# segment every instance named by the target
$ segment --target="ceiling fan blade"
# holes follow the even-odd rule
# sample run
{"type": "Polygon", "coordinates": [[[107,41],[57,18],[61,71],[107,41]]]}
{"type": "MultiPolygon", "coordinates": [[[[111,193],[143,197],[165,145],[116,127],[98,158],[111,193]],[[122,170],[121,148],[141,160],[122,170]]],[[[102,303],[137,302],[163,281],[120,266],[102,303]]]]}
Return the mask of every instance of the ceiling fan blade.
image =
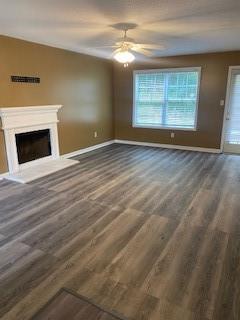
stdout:
{"type": "Polygon", "coordinates": [[[162,45],[146,44],[139,44],[141,43],[137,44],[134,46],[139,47],[144,49],[155,50],[159,50],[164,49],[164,46],[162,45]]]}
{"type": "Polygon", "coordinates": [[[90,47],[87,49],[98,49],[113,48],[118,48],[118,46],[116,45],[108,45],[104,46],[100,46],[94,47],[90,47]]]}
{"type": "Polygon", "coordinates": [[[131,50],[141,54],[148,57],[152,57],[153,55],[151,51],[141,48],[136,47],[132,47],[131,50]]]}
{"type": "Polygon", "coordinates": [[[118,38],[117,41],[117,43],[124,43],[122,42],[131,43],[135,43],[135,40],[133,38],[127,37],[125,38],[121,37],[123,38],[118,38]]]}

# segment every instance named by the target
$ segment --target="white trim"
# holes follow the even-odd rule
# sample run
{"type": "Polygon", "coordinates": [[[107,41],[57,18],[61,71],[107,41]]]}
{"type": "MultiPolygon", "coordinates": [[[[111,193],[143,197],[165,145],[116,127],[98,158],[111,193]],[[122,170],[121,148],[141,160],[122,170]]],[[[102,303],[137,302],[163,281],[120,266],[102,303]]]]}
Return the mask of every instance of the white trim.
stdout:
{"type": "Polygon", "coordinates": [[[160,71],[163,72],[179,72],[194,71],[192,70],[196,71],[201,72],[201,68],[203,67],[177,67],[175,68],[162,68],[150,69],[134,70],[133,72],[134,74],[139,73],[152,73],[160,71]]]}
{"type": "Polygon", "coordinates": [[[115,141],[113,140],[111,140],[109,141],[95,145],[85,148],[77,150],[76,151],[61,155],[60,157],[65,158],[69,158],[73,157],[89,152],[93,151],[106,146],[113,144],[115,141]]]}
{"type": "Polygon", "coordinates": [[[224,144],[226,132],[226,121],[227,115],[229,111],[230,94],[231,88],[231,84],[232,74],[233,70],[240,70],[240,66],[239,65],[237,66],[230,66],[228,72],[227,88],[226,92],[225,103],[224,113],[223,122],[222,132],[221,139],[221,152],[224,152],[224,144]]]}
{"type": "Polygon", "coordinates": [[[222,152],[221,151],[220,149],[212,148],[207,148],[190,146],[176,145],[164,144],[156,143],[142,142],[136,141],[122,140],[116,139],[115,142],[116,143],[134,145],[145,146],[161,148],[174,149],[190,151],[205,152],[210,153],[214,153],[218,154],[222,152]]]}
{"type": "Polygon", "coordinates": [[[200,98],[200,90],[202,71],[201,73],[202,67],[186,67],[184,68],[176,68],[158,69],[160,68],[154,69],[134,70],[133,73],[133,96],[132,117],[132,127],[135,128],[140,128],[159,129],[168,130],[197,131],[198,119],[199,102],[200,98]],[[140,125],[136,124],[136,113],[135,92],[135,76],[136,74],[151,73],[162,72],[160,73],[175,72],[185,72],[187,71],[197,71],[198,73],[198,84],[197,91],[196,108],[195,113],[194,126],[190,128],[179,127],[154,126],[156,125],[140,125]]]}
{"type": "Polygon", "coordinates": [[[132,125],[133,128],[151,129],[160,129],[164,130],[181,131],[197,131],[197,130],[196,126],[195,128],[190,128],[178,127],[180,128],[174,127],[159,126],[151,125],[132,125]]]}

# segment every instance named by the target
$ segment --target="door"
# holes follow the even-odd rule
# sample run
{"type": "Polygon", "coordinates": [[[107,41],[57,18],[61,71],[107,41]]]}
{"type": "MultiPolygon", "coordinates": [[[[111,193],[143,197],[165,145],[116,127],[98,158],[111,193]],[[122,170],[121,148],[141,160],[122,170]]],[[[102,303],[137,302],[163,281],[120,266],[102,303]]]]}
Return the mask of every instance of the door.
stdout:
{"type": "Polygon", "coordinates": [[[225,129],[223,149],[224,152],[236,153],[240,153],[240,67],[230,67],[228,84],[227,97],[227,103],[226,107],[227,109],[225,113],[225,129]]]}

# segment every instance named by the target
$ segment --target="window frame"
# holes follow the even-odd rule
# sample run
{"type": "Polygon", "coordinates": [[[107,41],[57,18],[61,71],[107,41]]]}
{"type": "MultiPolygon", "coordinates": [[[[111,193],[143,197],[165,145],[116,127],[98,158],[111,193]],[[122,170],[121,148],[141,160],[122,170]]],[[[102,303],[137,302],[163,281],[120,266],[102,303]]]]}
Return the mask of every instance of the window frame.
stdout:
{"type": "Polygon", "coordinates": [[[154,69],[134,70],[133,73],[133,98],[132,119],[132,128],[136,128],[157,129],[170,130],[193,131],[197,131],[198,121],[199,98],[200,93],[201,75],[201,67],[186,67],[182,68],[174,68],[154,69]],[[136,89],[135,82],[135,78],[137,74],[143,74],[148,73],[150,73],[148,74],[160,72],[158,73],[179,72],[183,72],[181,71],[191,72],[193,71],[198,73],[198,85],[197,90],[196,109],[194,122],[194,126],[192,128],[180,127],[176,127],[157,125],[147,125],[136,124],[136,104],[135,93],[136,89]]]}

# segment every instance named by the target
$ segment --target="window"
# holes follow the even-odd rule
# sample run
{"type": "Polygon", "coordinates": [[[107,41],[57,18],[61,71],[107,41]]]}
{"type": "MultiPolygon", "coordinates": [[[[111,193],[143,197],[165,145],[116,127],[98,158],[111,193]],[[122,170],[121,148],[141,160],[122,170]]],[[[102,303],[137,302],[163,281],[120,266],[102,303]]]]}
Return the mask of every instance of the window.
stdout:
{"type": "Polygon", "coordinates": [[[200,77],[200,68],[186,68],[182,69],[154,70],[134,71],[134,100],[133,127],[156,128],[169,128],[191,130],[195,130],[198,104],[198,96],[200,77]]]}

